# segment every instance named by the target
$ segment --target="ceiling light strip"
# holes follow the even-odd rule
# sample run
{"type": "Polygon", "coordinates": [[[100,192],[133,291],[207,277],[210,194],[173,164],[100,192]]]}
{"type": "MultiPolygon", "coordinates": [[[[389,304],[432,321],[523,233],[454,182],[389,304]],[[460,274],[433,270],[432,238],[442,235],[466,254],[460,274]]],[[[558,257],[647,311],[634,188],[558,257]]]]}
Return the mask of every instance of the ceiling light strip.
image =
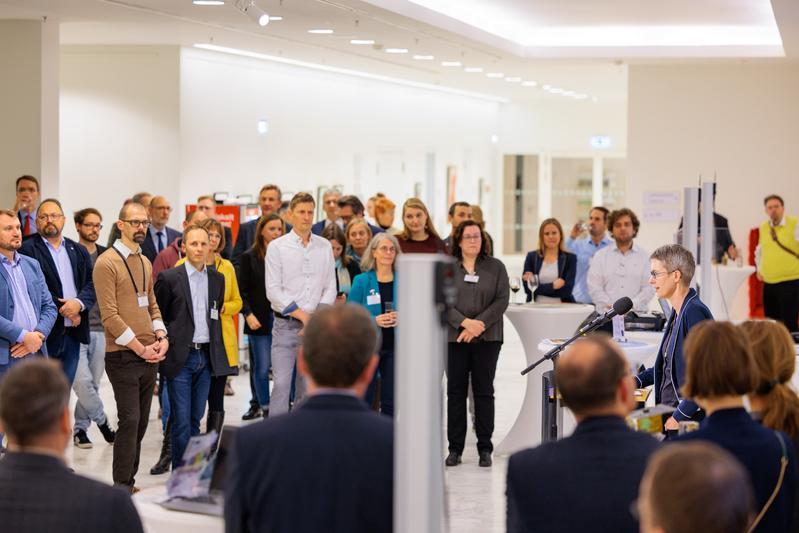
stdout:
{"type": "Polygon", "coordinates": [[[332,73],[356,77],[421,89],[452,94],[499,103],[510,103],[508,98],[473,92],[445,86],[436,85],[364,72],[297,60],[245,50],[209,44],[198,43],[193,45],[194,48],[210,51],[273,62],[332,73]]]}

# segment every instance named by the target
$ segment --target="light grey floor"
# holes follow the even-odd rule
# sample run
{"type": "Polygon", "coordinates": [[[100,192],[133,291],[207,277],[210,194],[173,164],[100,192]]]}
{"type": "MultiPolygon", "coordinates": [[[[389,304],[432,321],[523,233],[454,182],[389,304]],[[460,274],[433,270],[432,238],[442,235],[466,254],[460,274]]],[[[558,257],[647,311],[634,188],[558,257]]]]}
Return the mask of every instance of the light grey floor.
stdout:
{"type": "MultiPolygon", "coordinates": [[[[481,468],[477,466],[476,438],[470,430],[462,465],[446,469],[446,487],[448,498],[450,531],[460,533],[496,533],[505,531],[505,484],[506,458],[495,456],[493,468],[481,468]]],[[[495,382],[496,394],[496,416],[494,440],[495,447],[507,433],[515,420],[523,399],[525,381],[518,373],[524,366],[524,355],[518,336],[510,323],[505,320],[505,343],[501,353],[495,382]]],[[[67,459],[76,472],[111,483],[112,446],[106,444],[96,426],[92,425],[88,435],[94,444],[93,449],[85,450],[70,446],[67,451],[67,459]]],[[[168,475],[150,476],[149,469],[158,459],[161,442],[160,424],[157,418],[157,399],[154,398],[149,427],[143,442],[140,470],[137,476],[137,486],[144,488],[165,484],[168,475]]],[[[247,374],[243,374],[233,379],[235,395],[225,399],[227,416],[226,423],[241,424],[241,415],[248,409],[249,385],[247,374]]],[[[116,427],[116,413],[112,389],[105,377],[101,387],[101,393],[108,415],[116,427]]]]}

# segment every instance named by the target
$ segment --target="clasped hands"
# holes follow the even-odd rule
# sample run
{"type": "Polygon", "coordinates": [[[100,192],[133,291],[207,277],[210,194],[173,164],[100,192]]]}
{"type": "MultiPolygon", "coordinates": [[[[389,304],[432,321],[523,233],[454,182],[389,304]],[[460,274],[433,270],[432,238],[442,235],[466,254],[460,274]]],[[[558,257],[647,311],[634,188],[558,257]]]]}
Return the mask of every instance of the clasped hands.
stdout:
{"type": "Polygon", "coordinates": [[[376,316],[375,320],[377,324],[381,327],[386,328],[395,327],[397,322],[397,311],[392,311],[390,312],[384,313],[376,316]]]}
{"type": "Polygon", "coordinates": [[[457,339],[456,342],[470,342],[481,335],[485,331],[486,327],[484,322],[480,320],[465,318],[461,324],[462,330],[457,339]]]}
{"type": "Polygon", "coordinates": [[[77,327],[81,322],[80,311],[81,313],[81,303],[76,299],[71,299],[67,300],[60,298],[58,300],[62,305],[57,312],[63,317],[70,320],[72,323],[72,327],[77,327]]]}
{"type": "Polygon", "coordinates": [[[167,338],[157,339],[155,342],[149,345],[144,346],[142,351],[136,354],[149,363],[158,363],[164,360],[169,346],[169,342],[167,338]]]}
{"type": "Polygon", "coordinates": [[[38,331],[27,332],[23,337],[22,342],[17,343],[12,345],[10,349],[10,355],[15,358],[20,358],[32,353],[35,353],[39,351],[45,339],[45,335],[38,331]]]}

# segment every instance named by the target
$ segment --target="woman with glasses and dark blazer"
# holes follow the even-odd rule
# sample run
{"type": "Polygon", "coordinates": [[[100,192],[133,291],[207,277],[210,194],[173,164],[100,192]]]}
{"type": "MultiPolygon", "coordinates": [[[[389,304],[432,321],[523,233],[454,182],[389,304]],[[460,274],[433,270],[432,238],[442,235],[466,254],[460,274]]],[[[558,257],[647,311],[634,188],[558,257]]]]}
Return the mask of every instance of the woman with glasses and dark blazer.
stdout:
{"type": "Polygon", "coordinates": [[[503,342],[503,315],[509,303],[509,281],[504,263],[486,253],[488,242],[479,224],[472,220],[465,220],[456,228],[452,241],[452,253],[457,262],[454,280],[457,291],[457,301],[448,314],[447,402],[449,454],[445,462],[448,467],[460,464],[465,442],[467,423],[466,400],[471,380],[475,410],[475,426],[480,467],[491,467],[493,446],[491,440],[494,427],[494,380],[499,353],[503,342]]]}

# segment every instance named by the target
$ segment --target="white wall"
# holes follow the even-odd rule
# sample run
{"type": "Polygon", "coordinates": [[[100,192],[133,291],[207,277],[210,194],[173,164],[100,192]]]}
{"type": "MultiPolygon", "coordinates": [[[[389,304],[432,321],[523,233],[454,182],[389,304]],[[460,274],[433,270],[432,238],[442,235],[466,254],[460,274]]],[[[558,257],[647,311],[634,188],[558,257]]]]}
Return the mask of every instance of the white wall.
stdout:
{"type": "MultiPolygon", "coordinates": [[[[415,181],[426,185],[426,154],[435,153],[435,205],[429,206],[434,212],[439,231],[446,232],[445,168],[451,164],[459,167],[458,198],[476,202],[478,178],[493,179],[494,159],[490,137],[496,130],[498,104],[488,101],[268,62],[184,48],[181,65],[181,201],[193,201],[199,192],[226,191],[235,194],[257,194],[262,184],[274,182],[282,186],[284,193],[315,189],[319,185],[340,184],[365,199],[380,190],[399,203],[412,194],[415,181]],[[269,134],[259,136],[255,126],[260,118],[268,120],[269,134]]],[[[430,198],[428,189],[422,197],[430,198]]]]}
{"type": "MultiPolygon", "coordinates": [[[[628,178],[627,196],[630,207],[639,212],[643,210],[643,192],[648,191],[681,191],[685,186],[697,186],[699,173],[708,180],[718,173],[717,211],[728,217],[734,240],[746,251],[749,230],[765,220],[762,201],[767,194],[777,193],[785,197],[787,213],[799,213],[799,65],[786,62],[751,62],[740,63],[645,66],[631,66],[629,71],[628,178]]],[[[641,227],[640,242],[650,250],[672,240],[677,223],[648,222],[641,227]]],[[[744,317],[746,308],[745,291],[739,291],[734,316],[744,317]]]]}
{"type": "MultiPolygon", "coordinates": [[[[173,204],[172,227],[178,226],[181,219],[178,208],[180,160],[179,48],[155,46],[63,46],[61,61],[61,119],[60,128],[61,150],[61,178],[60,197],[67,213],[91,205],[104,213],[105,227],[100,238],[104,241],[123,201],[141,190],[167,196],[173,204]]],[[[74,227],[69,216],[67,235],[74,235],[74,227]]]]}

